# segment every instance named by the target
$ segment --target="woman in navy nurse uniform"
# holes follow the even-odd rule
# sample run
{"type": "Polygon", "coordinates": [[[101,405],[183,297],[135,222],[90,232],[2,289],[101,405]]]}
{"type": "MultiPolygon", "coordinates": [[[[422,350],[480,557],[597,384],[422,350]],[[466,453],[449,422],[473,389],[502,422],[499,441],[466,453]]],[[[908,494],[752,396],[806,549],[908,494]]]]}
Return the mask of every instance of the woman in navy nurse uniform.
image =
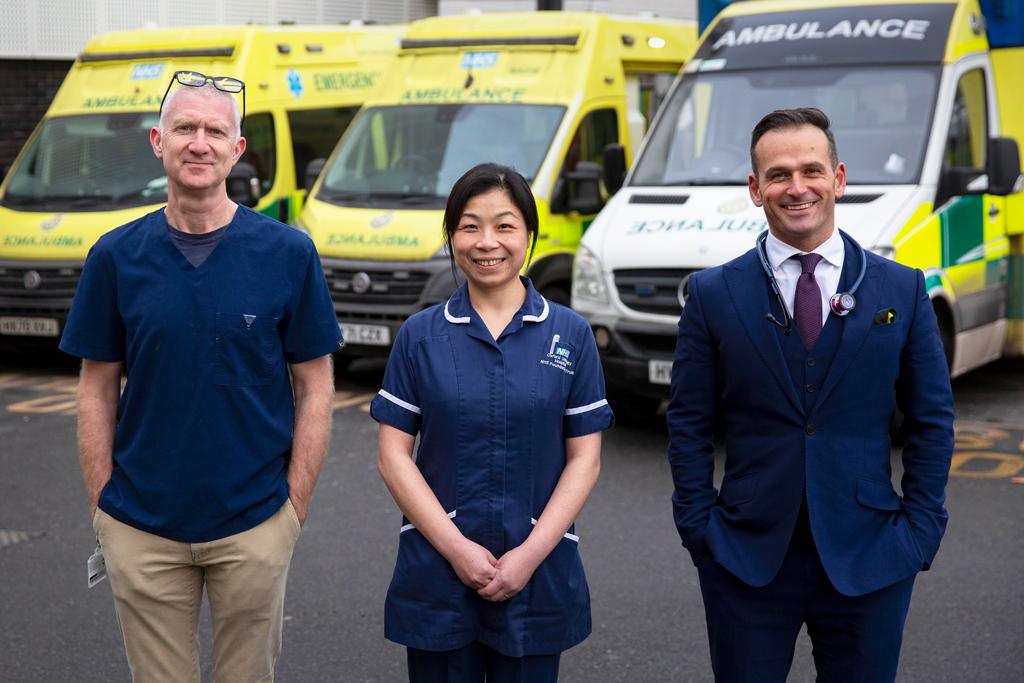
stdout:
{"type": "Polygon", "coordinates": [[[443,219],[449,253],[467,280],[448,300],[412,316],[397,334],[380,391],[370,410],[379,424],[379,465],[382,477],[404,515],[397,560],[385,607],[385,636],[407,647],[410,682],[527,681],[537,683],[557,680],[560,653],[584,640],[591,631],[590,598],[573,524],[598,477],[602,431],[614,423],[605,397],[603,375],[591,329],[579,315],[542,297],[519,273],[538,236],[537,210],[527,181],[511,168],[485,163],[470,170],[453,186],[443,219]],[[416,434],[421,442],[413,461],[416,434]]]}

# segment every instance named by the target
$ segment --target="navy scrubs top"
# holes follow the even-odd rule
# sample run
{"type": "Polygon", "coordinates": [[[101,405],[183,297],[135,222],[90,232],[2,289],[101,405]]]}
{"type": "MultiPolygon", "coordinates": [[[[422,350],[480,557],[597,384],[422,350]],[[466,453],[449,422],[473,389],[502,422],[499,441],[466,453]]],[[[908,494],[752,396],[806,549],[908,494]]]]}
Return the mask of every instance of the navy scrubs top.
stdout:
{"type": "Polygon", "coordinates": [[[219,244],[199,266],[194,268],[172,241],[163,208],[103,235],[89,253],[59,347],[67,353],[95,361],[124,362],[127,379],[118,407],[112,478],[102,490],[98,506],[114,518],[149,533],[184,542],[206,542],[253,528],[273,515],[288,498],[287,475],[295,410],[287,363],[301,363],[336,351],[341,336],[316,250],[308,236],[240,205],[219,244]]]}
{"type": "MultiPolygon", "coordinates": [[[[465,284],[449,300],[414,315],[401,327],[388,361],[382,388],[371,404],[371,414],[377,420],[420,438],[416,463],[437,498],[462,533],[498,557],[523,543],[547,504],[566,464],[565,439],[610,428],[614,418],[605,398],[604,379],[591,328],[577,313],[544,299],[524,277],[528,291],[523,305],[496,342],[471,306],[465,284]]],[[[388,639],[414,648],[437,651],[454,650],[477,640],[510,657],[558,653],[581,642],[591,631],[590,598],[576,537],[571,528],[536,571],[522,592],[504,602],[488,602],[460,581],[451,566],[407,520],[403,519],[396,565],[385,604],[385,634],[388,639]]]]}

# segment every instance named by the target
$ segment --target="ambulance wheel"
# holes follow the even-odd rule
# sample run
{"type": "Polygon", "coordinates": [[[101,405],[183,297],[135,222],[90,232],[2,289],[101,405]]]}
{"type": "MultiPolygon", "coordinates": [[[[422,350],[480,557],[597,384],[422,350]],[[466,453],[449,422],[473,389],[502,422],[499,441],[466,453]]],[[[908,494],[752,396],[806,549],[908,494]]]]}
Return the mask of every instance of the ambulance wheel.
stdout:
{"type": "Polygon", "coordinates": [[[550,285],[542,289],[542,295],[548,300],[567,307],[570,306],[570,296],[567,288],[557,285],[550,285]]]}
{"type": "Polygon", "coordinates": [[[954,358],[955,337],[953,331],[953,325],[952,316],[947,306],[939,300],[933,300],[933,306],[937,320],[941,340],[947,364],[947,369],[952,371],[954,358]]]}
{"type": "Polygon", "coordinates": [[[616,424],[638,427],[650,427],[660,420],[659,413],[662,402],[660,398],[631,394],[622,390],[617,390],[609,388],[607,393],[610,406],[615,416],[616,424]]]}
{"type": "Polygon", "coordinates": [[[355,358],[352,356],[343,352],[333,353],[333,369],[336,377],[337,377],[345,372],[355,358]]]}

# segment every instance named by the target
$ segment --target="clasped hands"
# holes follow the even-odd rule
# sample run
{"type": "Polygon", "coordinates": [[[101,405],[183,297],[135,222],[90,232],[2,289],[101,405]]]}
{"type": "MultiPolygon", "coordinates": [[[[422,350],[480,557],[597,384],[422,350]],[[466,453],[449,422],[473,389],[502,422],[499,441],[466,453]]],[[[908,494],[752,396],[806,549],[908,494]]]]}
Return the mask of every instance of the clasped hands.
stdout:
{"type": "Polygon", "coordinates": [[[447,559],[450,563],[462,583],[475,590],[485,600],[497,602],[506,600],[519,593],[530,579],[540,562],[523,545],[510,550],[497,559],[484,547],[468,539],[463,539],[447,559]]]}

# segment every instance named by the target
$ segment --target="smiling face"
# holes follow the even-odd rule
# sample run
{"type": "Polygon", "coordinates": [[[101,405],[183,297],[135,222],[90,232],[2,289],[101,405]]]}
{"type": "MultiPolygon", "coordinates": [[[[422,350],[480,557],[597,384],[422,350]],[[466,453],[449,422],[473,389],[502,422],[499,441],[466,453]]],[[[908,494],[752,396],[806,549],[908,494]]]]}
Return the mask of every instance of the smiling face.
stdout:
{"type": "Polygon", "coordinates": [[[186,87],[171,100],[164,112],[164,128],[153,128],[150,137],[155,155],[162,160],[172,191],[204,193],[224,187],[225,178],[245,150],[245,139],[236,134],[232,103],[222,96],[211,96],[186,87]]]}
{"type": "Polygon", "coordinates": [[[832,168],[827,137],[822,130],[811,124],[770,130],[761,137],[755,148],[757,173],[748,178],[750,196],[756,206],[763,207],[772,234],[783,242],[808,253],[830,237],[836,225],[834,216],[836,199],[845,193],[846,176],[844,163],[832,168]]]}
{"type": "Polygon", "coordinates": [[[500,189],[495,189],[473,196],[467,202],[451,239],[451,247],[456,263],[468,279],[470,286],[479,289],[495,289],[514,283],[518,284],[518,275],[525,262],[529,241],[529,233],[521,212],[506,192],[500,189]]]}

